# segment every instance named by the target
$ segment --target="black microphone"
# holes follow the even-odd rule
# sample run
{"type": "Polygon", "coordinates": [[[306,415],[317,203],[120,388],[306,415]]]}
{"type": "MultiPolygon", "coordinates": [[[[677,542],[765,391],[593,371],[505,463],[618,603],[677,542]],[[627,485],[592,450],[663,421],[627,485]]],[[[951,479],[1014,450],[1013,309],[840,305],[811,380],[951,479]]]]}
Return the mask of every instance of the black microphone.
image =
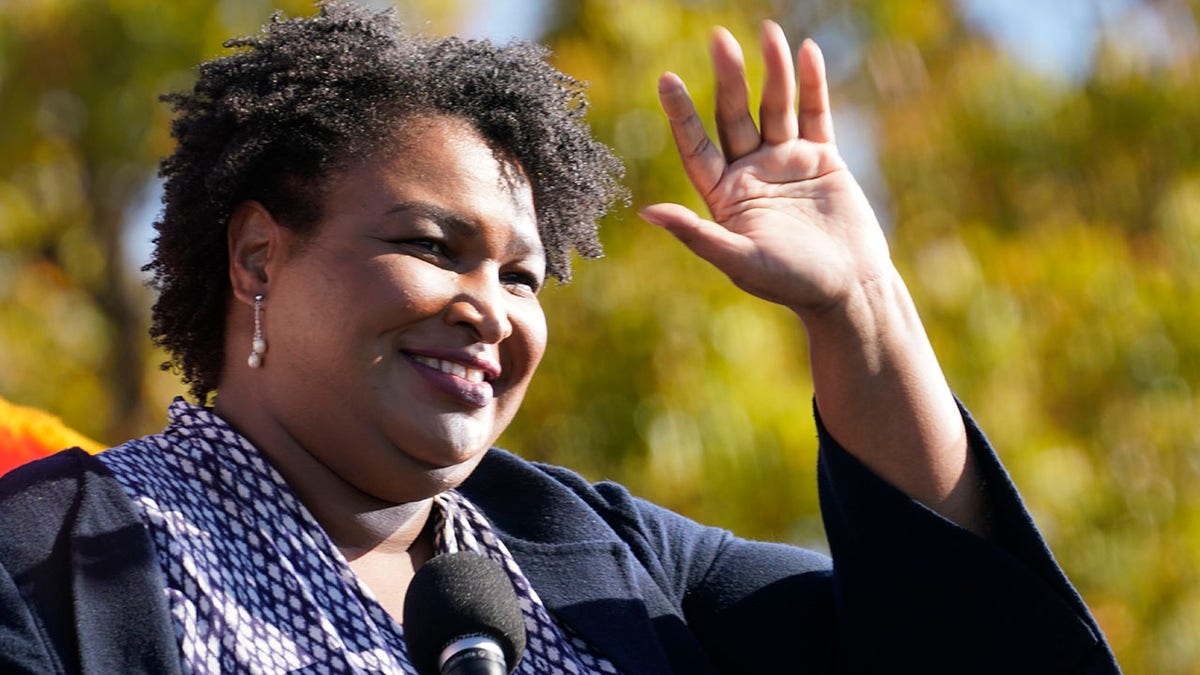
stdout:
{"type": "Polygon", "coordinates": [[[404,605],[404,633],[410,659],[420,675],[505,675],[515,669],[525,648],[526,638],[524,619],[511,581],[501,567],[490,559],[471,552],[463,551],[434,557],[419,568],[410,583],[404,605]]]}

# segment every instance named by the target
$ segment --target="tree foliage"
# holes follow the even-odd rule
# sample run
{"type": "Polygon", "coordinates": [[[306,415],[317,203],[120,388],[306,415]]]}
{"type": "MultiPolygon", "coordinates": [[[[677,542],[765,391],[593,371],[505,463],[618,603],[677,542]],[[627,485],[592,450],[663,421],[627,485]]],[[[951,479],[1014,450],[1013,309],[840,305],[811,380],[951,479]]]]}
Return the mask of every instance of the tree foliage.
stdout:
{"type": "MultiPolygon", "coordinates": [[[[955,3],[848,0],[713,2],[705,0],[565,0],[549,4],[547,41],[561,69],[592,83],[591,124],[627,161],[634,204],[672,200],[700,207],[681,173],[655,98],[655,77],[668,68],[682,75],[700,105],[712,107],[706,36],[717,22],[744,39],[752,81],[760,72],[754,49],[758,19],[775,16],[794,39],[817,36],[830,62],[840,139],[851,155],[889,231],[894,255],[916,297],[951,384],[992,437],[1057,555],[1099,618],[1127,672],[1200,673],[1200,335],[1200,73],[1197,66],[1197,2],[1131,0],[1100,36],[1090,70],[1081,81],[1047,76],[1020,65],[965,19],[955,3]],[[1159,25],[1152,43],[1130,27],[1159,25]]],[[[0,396],[50,410],[83,432],[109,442],[157,428],[168,397],[182,389],[158,371],[143,328],[150,301],[121,250],[121,237],[168,142],[160,92],[186,86],[192,64],[218,52],[221,38],[253,31],[271,12],[264,2],[45,0],[0,7],[0,396]]],[[[575,282],[543,292],[551,329],[551,348],[517,421],[501,441],[523,455],[573,466],[593,478],[616,478],[653,500],[747,536],[823,546],[815,493],[814,429],[803,331],[791,314],[746,297],[667,235],[622,211],[602,230],[609,259],[577,265],[575,282]]],[[[465,23],[472,4],[406,3],[413,24],[435,32],[451,32],[465,23]]],[[[312,11],[296,1],[288,13],[312,11]]]]}

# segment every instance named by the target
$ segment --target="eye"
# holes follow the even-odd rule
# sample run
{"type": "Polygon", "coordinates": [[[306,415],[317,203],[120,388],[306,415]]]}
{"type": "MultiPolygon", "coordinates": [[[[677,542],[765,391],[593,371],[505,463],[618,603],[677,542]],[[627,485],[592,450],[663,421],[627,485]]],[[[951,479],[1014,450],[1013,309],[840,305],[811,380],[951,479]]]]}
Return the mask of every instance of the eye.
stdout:
{"type": "Polygon", "coordinates": [[[501,274],[501,281],[505,286],[522,289],[528,292],[535,294],[539,291],[542,285],[542,280],[536,275],[532,273],[524,271],[515,270],[501,274]]]}
{"type": "Polygon", "coordinates": [[[452,254],[446,244],[436,239],[424,238],[414,238],[395,241],[396,244],[414,249],[425,255],[450,260],[454,259],[452,254]]]}

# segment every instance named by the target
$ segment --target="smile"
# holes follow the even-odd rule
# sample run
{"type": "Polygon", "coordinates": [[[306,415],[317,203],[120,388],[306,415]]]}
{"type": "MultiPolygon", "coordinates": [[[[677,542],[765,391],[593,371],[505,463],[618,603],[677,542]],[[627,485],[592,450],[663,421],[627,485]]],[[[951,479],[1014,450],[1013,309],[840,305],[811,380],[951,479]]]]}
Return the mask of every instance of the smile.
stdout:
{"type": "Polygon", "coordinates": [[[468,367],[456,362],[414,354],[410,354],[411,358],[418,363],[439,370],[444,373],[450,374],[472,383],[481,383],[485,381],[485,372],[481,369],[468,367]]]}

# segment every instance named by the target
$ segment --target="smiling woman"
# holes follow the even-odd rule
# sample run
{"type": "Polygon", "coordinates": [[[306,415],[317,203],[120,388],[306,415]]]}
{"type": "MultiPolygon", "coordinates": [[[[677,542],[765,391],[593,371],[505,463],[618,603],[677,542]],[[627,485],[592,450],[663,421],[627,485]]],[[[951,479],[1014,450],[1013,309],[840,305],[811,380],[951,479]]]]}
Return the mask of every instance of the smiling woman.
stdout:
{"type": "Polygon", "coordinates": [[[432,558],[467,550],[492,559],[513,588],[529,642],[523,658],[507,666],[522,674],[800,671],[816,673],[1111,673],[1118,670],[1093,619],[1050,556],[988,443],[951,395],[870,206],[836,150],[822,55],[810,40],[793,56],[780,27],[765,22],[761,39],[767,75],[758,123],[750,116],[741,47],[727,31],[713,33],[719,146],[709,139],[681,80],[668,72],[657,88],[686,173],[712,213],[710,221],[677,204],[650,204],[640,212],[750,293],[793,310],[808,332],[820,433],[821,495],[833,559],[795,547],[748,541],[659,508],[610,483],[590,484],[564,468],[535,464],[491,446],[518,410],[548,343],[538,292],[548,276],[568,280],[571,251],[598,256],[596,221],[621,194],[618,161],[587,131],[579,85],[544,63],[541,49],[408,35],[386,14],[331,1],[313,19],[273,19],[260,36],[228,42],[239,51],[203,65],[193,91],[174,95],[176,152],[164,160],[165,202],[152,268],[158,292],[151,335],[169,351],[196,401],[175,400],[167,430],[90,456],[75,449],[23,466],[0,479],[0,668],[7,672],[415,672],[404,629],[432,619],[404,603],[415,573],[432,558]]]}

